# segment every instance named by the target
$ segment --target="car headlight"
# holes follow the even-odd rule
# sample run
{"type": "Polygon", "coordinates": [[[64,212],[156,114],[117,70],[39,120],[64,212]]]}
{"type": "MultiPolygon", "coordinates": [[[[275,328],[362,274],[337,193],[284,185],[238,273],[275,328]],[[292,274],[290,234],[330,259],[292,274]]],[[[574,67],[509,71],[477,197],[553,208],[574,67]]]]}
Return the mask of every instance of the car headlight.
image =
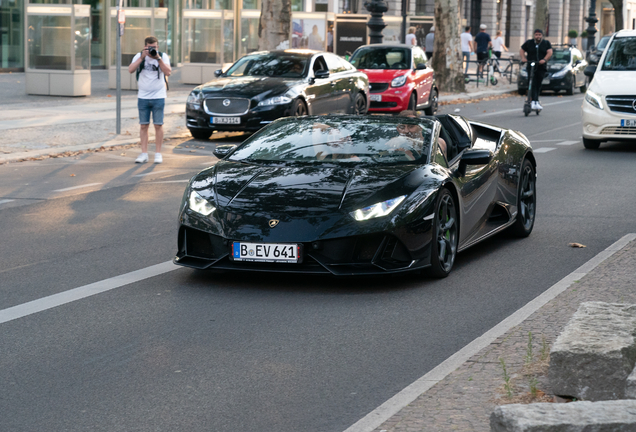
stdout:
{"type": "Polygon", "coordinates": [[[196,110],[200,109],[200,105],[203,98],[203,97],[202,93],[192,91],[189,95],[187,99],[187,105],[196,110]]]}
{"type": "Polygon", "coordinates": [[[190,209],[202,215],[208,216],[217,209],[213,206],[205,199],[195,191],[191,191],[189,199],[189,205],[190,209]]]}
{"type": "Polygon", "coordinates": [[[378,217],[386,216],[394,210],[406,197],[405,195],[399,197],[384,201],[384,202],[377,203],[367,207],[356,210],[350,213],[351,216],[358,221],[362,221],[378,217]]]}
{"type": "Polygon", "coordinates": [[[288,104],[292,102],[292,98],[285,96],[279,96],[271,98],[259,102],[258,106],[262,106],[281,105],[288,104]]]}
{"type": "Polygon", "coordinates": [[[521,77],[526,78],[528,77],[528,74],[526,69],[520,69],[519,74],[521,77]]]}
{"type": "Polygon", "coordinates": [[[595,93],[588,90],[585,95],[585,99],[588,103],[596,108],[603,110],[603,107],[602,100],[601,96],[595,93]]]}
{"type": "Polygon", "coordinates": [[[563,78],[570,70],[571,72],[571,68],[570,66],[566,66],[566,67],[557,72],[552,75],[553,78],[563,78]]]}
{"type": "Polygon", "coordinates": [[[406,83],[407,77],[407,75],[403,75],[395,78],[391,81],[391,87],[398,87],[402,86],[406,83]]]}

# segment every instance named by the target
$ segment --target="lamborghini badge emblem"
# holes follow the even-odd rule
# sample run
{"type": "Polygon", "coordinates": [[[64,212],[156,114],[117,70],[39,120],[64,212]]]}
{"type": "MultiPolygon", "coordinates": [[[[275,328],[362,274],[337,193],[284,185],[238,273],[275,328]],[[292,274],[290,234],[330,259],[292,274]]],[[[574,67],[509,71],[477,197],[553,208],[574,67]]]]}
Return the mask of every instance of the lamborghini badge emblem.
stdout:
{"type": "Polygon", "coordinates": [[[278,225],[279,221],[280,220],[275,219],[271,219],[270,221],[269,219],[269,224],[270,228],[273,228],[278,225]]]}

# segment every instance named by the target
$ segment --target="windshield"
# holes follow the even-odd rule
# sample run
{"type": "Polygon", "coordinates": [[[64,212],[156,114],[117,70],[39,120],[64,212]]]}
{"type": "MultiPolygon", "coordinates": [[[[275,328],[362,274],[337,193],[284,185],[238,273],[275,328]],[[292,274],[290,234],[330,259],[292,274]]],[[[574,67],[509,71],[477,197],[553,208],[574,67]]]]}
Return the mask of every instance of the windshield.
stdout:
{"type": "Polygon", "coordinates": [[[267,76],[297,78],[303,77],[310,57],[306,56],[287,54],[280,55],[272,53],[267,54],[249,55],[240,59],[234,64],[230,68],[226,73],[226,76],[238,77],[243,76],[267,76]]]}
{"type": "Polygon", "coordinates": [[[333,117],[316,116],[300,118],[289,118],[275,123],[250,138],[229,157],[230,161],[273,163],[320,163],[343,164],[361,163],[382,164],[408,163],[414,161],[426,163],[430,146],[434,122],[428,119],[422,119],[399,117],[382,119],[372,118],[333,117]]]}
{"type": "Polygon", "coordinates": [[[614,38],[606,53],[603,63],[602,70],[636,70],[636,37],[624,37],[622,38],[614,38]]]}
{"type": "Polygon", "coordinates": [[[556,64],[560,64],[562,65],[569,64],[571,56],[570,51],[571,50],[565,49],[555,49],[554,48],[552,57],[548,60],[549,63],[556,64]]]}
{"type": "Polygon", "coordinates": [[[603,51],[605,48],[610,39],[610,36],[605,36],[601,38],[596,48],[596,50],[603,51]]]}
{"type": "Polygon", "coordinates": [[[397,47],[384,47],[382,48],[370,48],[357,50],[349,62],[359,69],[411,69],[411,50],[397,47]]]}

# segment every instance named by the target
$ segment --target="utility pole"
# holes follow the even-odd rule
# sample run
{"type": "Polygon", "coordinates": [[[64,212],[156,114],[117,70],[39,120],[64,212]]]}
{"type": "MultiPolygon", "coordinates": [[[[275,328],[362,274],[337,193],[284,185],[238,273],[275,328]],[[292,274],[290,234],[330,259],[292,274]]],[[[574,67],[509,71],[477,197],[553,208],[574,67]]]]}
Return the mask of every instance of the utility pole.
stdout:
{"type": "Polygon", "coordinates": [[[402,18],[401,37],[401,41],[402,43],[406,43],[406,34],[407,28],[406,30],[407,18],[407,12],[409,1],[407,0],[402,0],[402,18]]]}
{"type": "Polygon", "coordinates": [[[117,9],[118,24],[117,27],[116,50],[116,134],[121,135],[121,37],[124,33],[125,13],[123,7],[123,0],[118,0],[117,9]]]}
{"type": "Polygon", "coordinates": [[[365,8],[371,13],[371,17],[369,20],[367,25],[370,29],[369,36],[371,44],[381,44],[383,40],[382,30],[387,26],[383,19],[383,13],[388,12],[388,6],[386,2],[382,0],[371,0],[364,3],[365,8]]]}

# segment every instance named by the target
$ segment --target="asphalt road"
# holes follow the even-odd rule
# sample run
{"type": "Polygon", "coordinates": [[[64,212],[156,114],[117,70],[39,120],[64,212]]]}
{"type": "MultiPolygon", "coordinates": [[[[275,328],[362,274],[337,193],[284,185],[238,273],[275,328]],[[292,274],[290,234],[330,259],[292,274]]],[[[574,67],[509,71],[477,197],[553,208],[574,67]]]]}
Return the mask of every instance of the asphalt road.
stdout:
{"type": "Polygon", "coordinates": [[[90,289],[106,286],[113,278],[169,261],[176,251],[177,209],[188,177],[215,160],[210,153],[215,143],[183,139],[169,143],[163,165],[133,165],[137,151],[131,150],[90,154],[67,158],[0,165],[0,313],[16,306],[25,316],[0,324],[0,431],[31,431],[342,431],[627,233],[634,232],[636,145],[621,143],[603,144],[598,151],[584,150],[580,141],[580,94],[570,97],[543,96],[543,113],[524,118],[521,97],[442,107],[444,112],[456,111],[470,118],[519,130],[531,139],[538,162],[538,210],[535,228],[530,238],[519,240],[501,234],[460,254],[452,274],[445,280],[430,280],[418,275],[348,279],[278,275],[213,274],[178,268],[153,277],[139,276],[131,283],[90,296],[90,289]],[[51,300],[40,300],[43,311],[31,313],[25,304],[77,288],[86,294],[54,308],[51,300]],[[587,248],[568,248],[570,242],[585,244],[587,248]]]}

